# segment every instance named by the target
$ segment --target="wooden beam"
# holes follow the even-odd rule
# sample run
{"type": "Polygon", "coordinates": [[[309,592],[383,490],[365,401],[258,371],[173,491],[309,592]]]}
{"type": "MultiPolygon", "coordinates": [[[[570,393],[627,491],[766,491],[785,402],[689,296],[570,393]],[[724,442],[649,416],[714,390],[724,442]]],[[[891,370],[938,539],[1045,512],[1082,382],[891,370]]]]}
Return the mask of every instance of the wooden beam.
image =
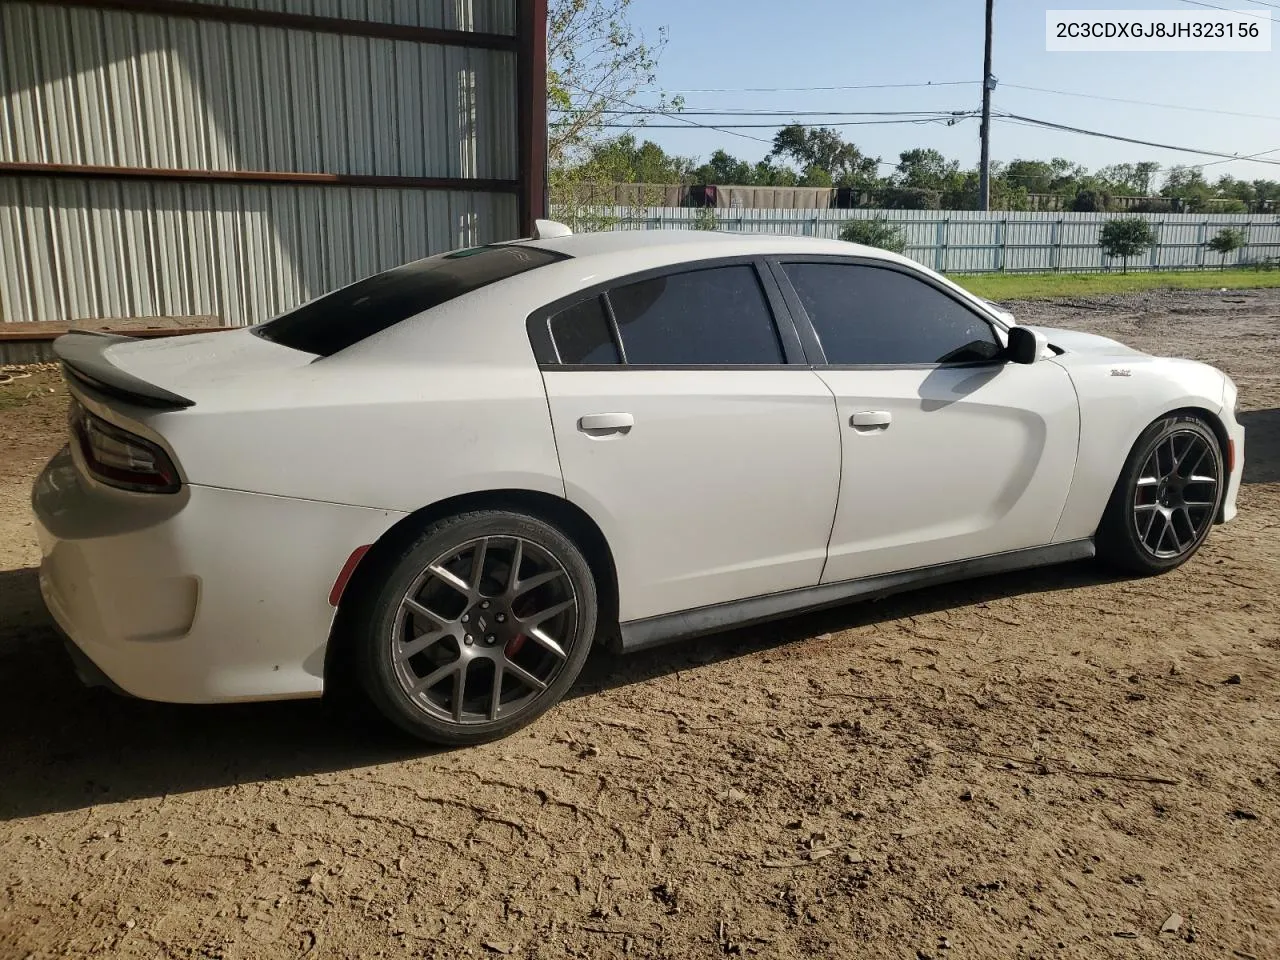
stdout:
{"type": "Polygon", "coordinates": [[[276,184],[411,188],[419,189],[517,193],[521,190],[522,180],[468,178],[396,176],[277,171],[208,170],[126,167],[47,163],[0,162],[0,175],[89,179],[138,179],[202,183],[225,182],[276,184]]]}
{"type": "MultiPolygon", "coordinates": [[[[75,6],[134,13],[193,18],[216,21],[357,36],[464,47],[516,51],[516,37],[501,34],[434,28],[228,6],[202,2],[180,2],[176,0],[31,0],[35,2],[64,7],[75,6]]],[[[526,0],[515,0],[522,7],[526,0]]]]}
{"type": "Polygon", "coordinates": [[[518,8],[517,32],[518,120],[520,186],[519,190],[520,228],[523,236],[533,236],[535,219],[546,217],[547,86],[547,0],[517,0],[518,8]]]}

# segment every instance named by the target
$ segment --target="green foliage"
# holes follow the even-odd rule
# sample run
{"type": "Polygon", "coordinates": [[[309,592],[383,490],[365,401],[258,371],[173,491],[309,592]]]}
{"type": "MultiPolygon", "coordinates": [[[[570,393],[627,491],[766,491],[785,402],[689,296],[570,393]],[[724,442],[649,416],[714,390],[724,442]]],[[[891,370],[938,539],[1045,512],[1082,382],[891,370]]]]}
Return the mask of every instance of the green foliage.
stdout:
{"type": "Polygon", "coordinates": [[[1220,268],[1224,268],[1226,257],[1231,253],[1244,247],[1247,241],[1244,231],[1238,228],[1224,227],[1208,243],[1209,248],[1221,255],[1220,268]]]}
{"type": "Polygon", "coordinates": [[[1071,208],[1072,212],[1104,212],[1111,208],[1111,196],[1107,191],[1096,189],[1081,189],[1072,201],[1071,208]]]}
{"type": "Polygon", "coordinates": [[[1103,224],[1099,236],[1099,243],[1107,257],[1120,257],[1122,261],[1122,272],[1127,274],[1127,261],[1130,257],[1135,256],[1154,245],[1156,238],[1149,223],[1140,217],[1113,219],[1103,224]]]}
{"type": "MultiPolygon", "coordinates": [[[[667,40],[664,28],[653,45],[630,25],[628,13],[632,0],[550,0],[548,10],[548,161],[554,168],[600,137],[608,110],[626,104],[634,95],[655,81],[657,60],[667,40]]],[[[662,107],[680,106],[664,102],[662,107]]]]}
{"type": "Polygon", "coordinates": [[[715,208],[708,206],[698,208],[693,221],[693,229],[697,230],[712,231],[719,229],[719,220],[716,214],[715,208]]]}
{"type": "Polygon", "coordinates": [[[879,206],[889,209],[936,210],[941,208],[942,195],[941,190],[912,187],[890,187],[878,192],[876,199],[879,206]]]}
{"type": "Polygon", "coordinates": [[[746,161],[735,158],[722,149],[717,149],[712,155],[708,162],[704,163],[693,172],[693,181],[700,184],[729,185],[751,185],[755,183],[755,171],[752,165],[746,161]]]}
{"type": "Polygon", "coordinates": [[[1110,273],[1071,274],[1067,273],[1005,274],[998,273],[951,275],[952,279],[977,296],[997,301],[1049,297],[1060,298],[1133,292],[1156,289],[1236,289],[1280,287],[1280,272],[1268,273],[1260,269],[1234,269],[1216,273],[1205,271],[1152,272],[1136,273],[1132,276],[1110,273]]]}
{"type": "Polygon", "coordinates": [[[1178,201],[1183,212],[1200,212],[1208,208],[1208,200],[1214,196],[1213,188],[1205,180],[1202,170],[1195,167],[1176,166],[1171,168],[1161,189],[1161,195],[1178,201]]]}
{"type": "Polygon", "coordinates": [[[857,219],[846,222],[840,232],[840,240],[878,248],[901,254],[905,251],[906,241],[901,231],[880,217],[872,219],[857,219]]]}
{"type": "Polygon", "coordinates": [[[893,178],[896,186],[906,189],[924,190],[935,192],[940,196],[944,191],[955,188],[961,175],[959,161],[948,161],[938,150],[929,148],[908,150],[901,153],[893,178]]]}
{"type": "Polygon", "coordinates": [[[585,148],[583,158],[574,165],[600,183],[678,184],[688,181],[694,172],[693,159],[669,155],[658,145],[648,140],[638,144],[634,135],[629,133],[610,139],[598,141],[585,148]]]}
{"type": "Polygon", "coordinates": [[[878,158],[867,157],[853,143],[847,143],[835,129],[822,127],[814,128],[795,123],[782,128],[775,134],[769,158],[786,157],[798,164],[804,171],[801,185],[856,187],[878,185],[878,158]]]}

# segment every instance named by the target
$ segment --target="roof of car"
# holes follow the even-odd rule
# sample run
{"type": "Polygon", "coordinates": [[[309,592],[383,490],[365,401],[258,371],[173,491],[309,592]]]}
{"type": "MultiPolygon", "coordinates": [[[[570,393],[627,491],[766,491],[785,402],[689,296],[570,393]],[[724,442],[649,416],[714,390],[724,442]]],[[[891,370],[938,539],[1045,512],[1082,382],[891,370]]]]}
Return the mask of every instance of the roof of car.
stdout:
{"type": "Polygon", "coordinates": [[[645,230],[606,231],[535,240],[523,240],[518,242],[578,258],[638,251],[652,254],[664,248],[669,249],[672,259],[696,259],[707,257],[759,254],[815,253],[872,256],[896,261],[902,258],[882,250],[835,240],[807,237],[697,230],[661,229],[645,230]]]}

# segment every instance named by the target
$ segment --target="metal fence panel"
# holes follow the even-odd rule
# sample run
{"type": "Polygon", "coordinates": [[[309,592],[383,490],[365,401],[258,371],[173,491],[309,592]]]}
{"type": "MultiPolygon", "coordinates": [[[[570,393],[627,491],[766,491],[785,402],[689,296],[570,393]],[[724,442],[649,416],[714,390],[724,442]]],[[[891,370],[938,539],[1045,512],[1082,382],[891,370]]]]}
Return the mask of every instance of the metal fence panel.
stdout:
{"type": "MultiPolygon", "coordinates": [[[[715,230],[838,239],[842,226],[850,220],[881,218],[898,229],[906,240],[906,255],[929,267],[944,272],[1043,271],[1096,272],[1121,266],[1106,259],[1098,243],[1102,223],[1121,217],[1139,217],[1150,222],[1157,238],[1156,246],[1129,262],[1128,269],[1194,269],[1219,266],[1222,257],[1208,249],[1208,242],[1225,226],[1244,230],[1247,245],[1227,257],[1227,266],[1280,257],[1280,216],[1269,214],[1132,214],[899,210],[767,209],[718,209],[711,210],[715,230]]],[[[699,208],[611,206],[552,210],[552,214],[610,230],[706,228],[708,211],[699,208]]]]}

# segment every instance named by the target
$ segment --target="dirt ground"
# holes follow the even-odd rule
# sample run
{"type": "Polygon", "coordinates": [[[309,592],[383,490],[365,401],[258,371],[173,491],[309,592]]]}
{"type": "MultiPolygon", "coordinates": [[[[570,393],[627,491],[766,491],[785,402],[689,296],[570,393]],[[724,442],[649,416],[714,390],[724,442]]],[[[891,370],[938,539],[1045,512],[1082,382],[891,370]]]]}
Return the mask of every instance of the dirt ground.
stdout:
{"type": "Polygon", "coordinates": [[[189,708],[132,701],[78,686],[39,601],[27,490],[42,461],[62,443],[64,395],[49,369],[0,389],[0,957],[614,957],[1094,958],[1099,957],[1280,957],[1280,291],[1252,292],[1164,293],[1013,307],[1025,320],[1104,333],[1148,350],[1203,359],[1225,368],[1240,385],[1249,441],[1239,517],[1184,568],[1158,579],[1120,580],[1091,563],[985,579],[732,633],[619,660],[597,653],[569,701],[513,738],[476,749],[434,752],[316,702],[189,708]]]}

